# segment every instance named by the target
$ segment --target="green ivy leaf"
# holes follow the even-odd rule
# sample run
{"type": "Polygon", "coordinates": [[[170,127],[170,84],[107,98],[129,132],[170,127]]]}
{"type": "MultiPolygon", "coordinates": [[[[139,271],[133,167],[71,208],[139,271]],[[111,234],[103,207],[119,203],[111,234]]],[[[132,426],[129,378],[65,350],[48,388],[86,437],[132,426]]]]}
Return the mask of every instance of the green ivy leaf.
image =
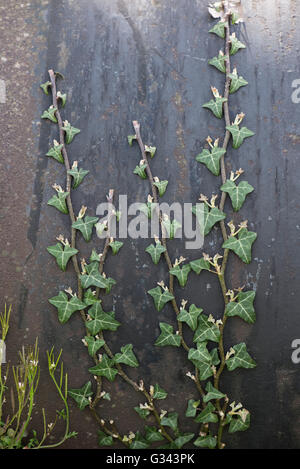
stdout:
{"type": "Polygon", "coordinates": [[[178,413],[174,412],[171,412],[161,418],[161,425],[170,427],[173,431],[176,431],[178,426],[178,413]]]}
{"type": "Polygon", "coordinates": [[[250,425],[250,413],[248,413],[245,419],[245,421],[239,416],[237,417],[233,416],[230,422],[229,430],[229,433],[234,433],[240,431],[244,431],[248,429],[250,425]]]}
{"type": "Polygon", "coordinates": [[[113,278],[109,277],[107,278],[106,279],[106,288],[105,290],[107,294],[109,294],[111,290],[111,289],[115,284],[116,286],[116,282],[113,278]]]}
{"type": "Polygon", "coordinates": [[[237,53],[238,51],[238,50],[246,48],[246,46],[236,38],[236,36],[232,34],[231,36],[230,34],[230,40],[231,44],[230,51],[230,55],[233,55],[237,53]]]}
{"type": "Polygon", "coordinates": [[[226,306],[225,311],[226,316],[232,317],[233,316],[238,316],[251,325],[255,322],[256,318],[255,309],[254,311],[253,303],[255,296],[255,291],[250,291],[248,292],[240,292],[237,296],[237,300],[233,302],[229,302],[226,306]]]}
{"type": "Polygon", "coordinates": [[[128,143],[131,147],[134,139],[135,141],[136,139],[136,135],[128,135],[127,137],[128,143]]]}
{"type": "Polygon", "coordinates": [[[147,178],[147,174],[146,174],[145,170],[147,166],[147,164],[143,164],[141,165],[137,165],[134,170],[133,173],[139,176],[143,179],[145,179],[147,178]]]}
{"type": "Polygon", "coordinates": [[[162,253],[164,253],[166,250],[164,246],[163,247],[160,241],[159,241],[154,244],[149,245],[146,249],[145,252],[147,252],[151,257],[154,264],[158,264],[159,261],[162,253]]]}
{"type": "Polygon", "coordinates": [[[43,119],[48,119],[53,122],[56,123],[57,123],[57,119],[55,115],[57,108],[51,105],[48,109],[44,111],[41,117],[43,119]]]}
{"type": "Polygon", "coordinates": [[[59,90],[57,93],[57,100],[59,100],[60,98],[62,105],[62,107],[64,107],[66,103],[67,94],[66,96],[65,92],[63,95],[59,90]]]}
{"type": "Polygon", "coordinates": [[[59,192],[61,191],[58,192],[48,200],[47,204],[56,208],[61,212],[65,214],[68,214],[68,208],[66,202],[66,200],[67,196],[68,198],[69,192],[59,192]]]}
{"type": "Polygon", "coordinates": [[[68,391],[68,395],[74,399],[78,406],[80,410],[82,410],[87,406],[89,405],[89,399],[87,399],[93,395],[93,393],[91,383],[89,380],[82,388],[76,389],[69,389],[68,391]]]}
{"type": "Polygon", "coordinates": [[[120,348],[122,353],[119,353],[115,354],[115,359],[116,363],[122,363],[129,366],[134,367],[138,367],[139,365],[137,359],[134,354],[132,350],[133,347],[132,344],[128,344],[120,348]]]}
{"type": "Polygon", "coordinates": [[[236,185],[234,181],[228,180],[221,186],[221,191],[228,193],[230,197],[234,211],[239,211],[245,201],[247,195],[251,193],[254,189],[247,181],[243,181],[236,185]]]}
{"type": "Polygon", "coordinates": [[[156,383],[154,387],[153,399],[157,399],[161,400],[166,398],[168,394],[164,389],[159,386],[160,385],[156,383]]]}
{"type": "Polygon", "coordinates": [[[174,442],[177,448],[181,449],[184,445],[188,443],[194,437],[194,433],[186,433],[177,437],[174,442]]]}
{"type": "Polygon", "coordinates": [[[179,321],[187,323],[190,328],[194,331],[197,329],[198,320],[198,316],[202,313],[203,309],[202,308],[198,308],[193,304],[189,306],[189,311],[186,310],[182,308],[177,318],[178,318],[179,321]]]}
{"type": "Polygon", "coordinates": [[[198,204],[192,207],[192,211],[194,215],[195,215],[197,219],[201,229],[203,229],[205,236],[209,234],[214,225],[218,222],[226,218],[226,215],[216,207],[210,208],[205,204],[200,208],[198,204]],[[203,219],[204,226],[201,224],[203,219]]]}
{"type": "Polygon", "coordinates": [[[194,420],[196,423],[214,423],[218,422],[218,418],[216,414],[214,413],[216,409],[215,408],[214,406],[210,401],[205,408],[203,410],[194,420]]]}
{"type": "Polygon", "coordinates": [[[96,265],[93,263],[85,266],[86,273],[81,275],[80,276],[81,284],[84,289],[86,289],[92,286],[98,287],[104,289],[108,288],[107,287],[107,279],[101,275],[98,269],[98,265],[96,265]]]}
{"type": "Polygon", "coordinates": [[[161,322],[159,324],[161,330],[161,334],[160,335],[157,339],[155,343],[156,346],[173,346],[180,347],[181,343],[181,337],[178,335],[173,333],[173,327],[167,323],[161,322]]]}
{"type": "Polygon", "coordinates": [[[233,140],[233,148],[237,149],[241,146],[244,141],[244,139],[252,136],[256,134],[253,132],[246,127],[239,128],[239,125],[235,124],[233,124],[229,126],[226,126],[226,129],[231,133],[233,140]]]}
{"type": "Polygon", "coordinates": [[[118,372],[113,366],[114,364],[114,360],[109,358],[106,354],[104,354],[101,360],[98,364],[93,367],[89,369],[89,372],[97,376],[102,376],[106,377],[109,381],[113,382],[118,372]]]}
{"type": "Polygon", "coordinates": [[[152,146],[145,145],[145,152],[150,153],[150,157],[153,158],[155,154],[156,150],[156,147],[152,146]]]}
{"type": "Polygon", "coordinates": [[[130,449],[147,449],[149,446],[148,442],[145,439],[141,434],[139,431],[137,431],[134,439],[130,444],[130,449]]]}
{"type": "Polygon", "coordinates": [[[154,209],[155,205],[154,203],[148,202],[147,203],[143,203],[139,204],[139,210],[143,213],[144,213],[147,218],[151,219],[152,217],[152,213],[154,209]]]}
{"type": "Polygon", "coordinates": [[[222,247],[230,249],[235,252],[235,253],[244,263],[249,264],[251,261],[251,252],[252,246],[258,235],[254,232],[249,231],[245,228],[242,228],[238,234],[238,238],[231,236],[223,243],[222,247]]]}
{"type": "Polygon", "coordinates": [[[211,33],[213,33],[215,34],[221,38],[225,39],[225,22],[221,21],[220,21],[208,31],[211,33]]]}
{"type": "Polygon", "coordinates": [[[64,247],[59,243],[55,244],[57,245],[47,247],[47,251],[56,258],[56,261],[61,270],[64,271],[66,270],[66,267],[69,260],[72,256],[78,253],[78,250],[68,245],[64,246],[64,247]]]}
{"type": "Polygon", "coordinates": [[[88,306],[90,306],[99,301],[95,295],[95,291],[94,293],[90,288],[84,292],[84,297],[83,302],[88,306]]]}
{"type": "Polygon", "coordinates": [[[157,188],[159,192],[159,196],[162,197],[166,191],[167,186],[168,184],[168,180],[162,180],[153,183],[157,188]]]}
{"type": "Polygon", "coordinates": [[[218,57],[214,57],[208,61],[208,63],[216,68],[223,73],[226,73],[226,67],[225,63],[228,57],[226,55],[222,55],[222,54],[220,51],[218,57]]]}
{"type": "Polygon", "coordinates": [[[88,346],[88,349],[89,355],[93,357],[97,352],[105,343],[105,341],[101,339],[96,339],[93,337],[89,336],[85,336],[85,338],[84,338],[88,346]]]}
{"type": "Polygon", "coordinates": [[[203,398],[203,402],[207,403],[208,402],[211,400],[217,400],[226,397],[225,394],[222,393],[218,390],[209,382],[208,382],[205,389],[206,389],[207,393],[203,398]]]}
{"type": "Polygon", "coordinates": [[[80,129],[73,127],[68,121],[64,121],[64,125],[62,128],[64,131],[66,135],[66,143],[69,144],[70,144],[75,136],[76,135],[79,133],[80,133],[80,129]]]}
{"type": "Polygon", "coordinates": [[[201,314],[198,319],[198,327],[196,331],[194,336],[193,341],[197,343],[200,342],[205,342],[208,340],[216,342],[219,342],[220,336],[220,331],[217,325],[211,322],[210,322],[209,318],[205,314],[201,314]]]}
{"type": "Polygon", "coordinates": [[[164,227],[168,238],[170,239],[174,239],[175,236],[178,229],[182,227],[182,225],[175,219],[171,222],[169,218],[167,219],[163,219],[163,221],[162,223],[164,227]]]}
{"type": "Polygon", "coordinates": [[[145,436],[146,440],[150,443],[164,440],[164,438],[161,433],[157,431],[156,427],[145,426],[145,436]]]}
{"type": "Polygon", "coordinates": [[[148,292],[152,297],[154,301],[155,306],[157,310],[157,311],[161,311],[167,302],[168,302],[174,299],[174,296],[167,290],[163,290],[158,286],[154,288],[148,291],[148,292]]]}
{"type": "Polygon", "coordinates": [[[51,89],[51,83],[50,81],[46,81],[46,82],[40,85],[41,89],[43,90],[46,95],[50,94],[49,93],[48,90],[49,86],[51,89]]]}
{"type": "Polygon", "coordinates": [[[91,240],[92,232],[94,225],[98,222],[98,218],[94,217],[86,216],[84,218],[80,218],[72,224],[72,227],[80,231],[87,242],[91,240]]]}
{"type": "Polygon", "coordinates": [[[226,364],[229,371],[232,371],[239,367],[248,369],[256,367],[256,363],[247,352],[246,344],[245,343],[241,343],[234,346],[233,347],[234,352],[235,350],[235,354],[231,357],[226,360],[226,364]]]}
{"type": "Polygon", "coordinates": [[[206,165],[207,169],[211,171],[215,176],[219,176],[220,172],[220,160],[222,156],[226,153],[226,150],[222,148],[218,147],[213,147],[210,152],[208,149],[204,149],[201,153],[196,156],[196,161],[197,161],[206,165]]]}
{"type": "Polygon", "coordinates": [[[211,364],[212,359],[210,354],[206,347],[207,343],[205,342],[198,342],[197,345],[197,349],[190,348],[188,355],[188,359],[197,366],[198,362],[204,363],[211,364]]]}
{"type": "Polygon", "coordinates": [[[53,158],[60,163],[64,164],[64,160],[61,149],[62,151],[63,146],[61,143],[61,145],[57,144],[57,146],[54,142],[53,148],[52,146],[46,154],[46,156],[52,157],[53,158]]]}
{"type": "Polygon", "coordinates": [[[109,243],[110,248],[111,247],[113,255],[116,255],[119,251],[123,245],[125,243],[118,241],[113,241],[109,243]]]}
{"type": "Polygon", "coordinates": [[[59,321],[63,324],[67,322],[71,316],[75,311],[83,310],[86,306],[77,296],[73,296],[69,301],[67,294],[61,291],[60,291],[58,295],[49,299],[48,301],[57,308],[58,312],[58,317],[59,321]]]}
{"type": "Polygon", "coordinates": [[[216,99],[212,99],[208,102],[202,105],[203,108],[206,108],[211,110],[215,116],[216,117],[220,119],[223,117],[223,104],[228,101],[227,100],[226,98],[218,97],[214,98],[216,99]]]}
{"type": "Polygon", "coordinates": [[[218,350],[218,348],[213,348],[210,353],[212,360],[212,365],[216,366],[220,364],[220,360],[218,350]]]}
{"type": "Polygon", "coordinates": [[[100,301],[99,301],[90,308],[88,312],[92,319],[86,322],[86,326],[90,333],[94,336],[100,332],[100,331],[105,330],[116,331],[120,324],[117,320],[114,319],[114,313],[112,312],[107,313],[103,311],[100,301]]]}
{"type": "Polygon", "coordinates": [[[73,186],[72,184],[73,189],[75,189],[80,185],[84,178],[89,172],[88,170],[83,170],[82,168],[78,169],[78,167],[75,167],[70,170],[67,171],[67,173],[71,175],[73,179],[73,186]]]}
{"type": "Polygon", "coordinates": [[[231,77],[230,92],[229,90],[230,94],[236,93],[235,92],[241,87],[248,85],[248,82],[241,76],[239,76],[235,73],[231,73],[233,74],[229,74],[230,79],[231,77]]]}
{"type": "Polygon", "coordinates": [[[147,409],[144,409],[137,406],[135,407],[134,408],[134,409],[142,419],[146,420],[146,419],[150,413],[151,412],[147,409]]]}
{"type": "Polygon", "coordinates": [[[196,401],[192,399],[191,398],[188,402],[187,411],[186,409],[185,416],[188,417],[195,417],[196,415],[197,409],[200,403],[200,400],[196,401]]]}
{"type": "Polygon", "coordinates": [[[210,270],[210,265],[208,261],[207,261],[203,258],[195,260],[194,260],[190,262],[190,265],[193,271],[198,275],[200,274],[202,270],[210,270]]]}
{"type": "Polygon", "coordinates": [[[188,279],[188,275],[191,270],[191,268],[190,264],[186,264],[181,267],[178,265],[177,265],[170,270],[169,273],[176,277],[181,287],[184,287],[186,284],[188,279]]]}
{"type": "Polygon", "coordinates": [[[217,438],[209,435],[207,436],[198,437],[194,442],[194,445],[201,448],[206,448],[213,449],[215,448],[217,444],[217,438]]]}
{"type": "Polygon", "coordinates": [[[112,446],[114,442],[112,436],[108,435],[104,432],[102,431],[98,431],[98,443],[100,447],[105,446],[112,446]]]}
{"type": "Polygon", "coordinates": [[[89,262],[97,262],[99,265],[100,259],[100,255],[98,254],[97,253],[95,249],[92,249],[92,252],[89,260],[91,261],[89,262]]]}

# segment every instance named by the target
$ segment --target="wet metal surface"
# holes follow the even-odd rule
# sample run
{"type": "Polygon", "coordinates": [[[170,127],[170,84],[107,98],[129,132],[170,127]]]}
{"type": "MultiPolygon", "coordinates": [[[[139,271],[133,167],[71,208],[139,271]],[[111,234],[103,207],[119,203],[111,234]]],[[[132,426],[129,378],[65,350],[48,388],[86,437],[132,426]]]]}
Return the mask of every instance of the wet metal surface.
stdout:
{"type": "MultiPolygon", "coordinates": [[[[44,156],[56,134],[55,126],[40,120],[41,113],[50,103],[38,87],[46,80],[48,67],[59,71],[67,78],[58,85],[69,95],[63,116],[82,131],[69,148],[69,157],[91,172],[74,196],[75,213],[85,203],[93,214],[111,187],[119,194],[128,194],[128,202],[144,201],[148,194],[148,185],[131,173],[140,158],[137,148],[128,148],[126,136],[132,132],[131,121],[136,118],[141,122],[144,141],[159,148],[153,162],[153,172],[169,182],[165,201],[196,202],[200,192],[210,194],[217,180],[194,159],[208,136],[223,136],[223,124],[200,106],[210,99],[210,85],[223,89],[223,76],[206,63],[222,46],[222,40],[208,34],[210,21],[204,0],[60,0],[0,1],[0,80],[5,81],[6,101],[0,100],[1,136],[1,229],[0,244],[1,270],[0,299],[13,304],[13,323],[7,346],[8,359],[14,361],[20,344],[33,342],[38,335],[42,355],[48,347],[63,348],[71,387],[80,387],[88,378],[89,360],[81,342],[83,331],[80,317],[74,317],[62,327],[47,299],[75,282],[70,266],[66,274],[60,272],[46,251],[60,233],[68,234],[68,223],[65,217],[47,205],[53,183],[65,184],[61,167],[44,156]]],[[[230,98],[231,117],[243,110],[246,114],[245,125],[257,133],[239,149],[228,152],[228,170],[243,167],[247,181],[255,187],[236,220],[247,218],[259,236],[254,246],[252,265],[246,266],[231,255],[228,282],[233,288],[243,285],[257,290],[256,307],[258,319],[256,325],[248,326],[238,319],[232,320],[226,334],[227,346],[245,340],[258,364],[256,370],[235,372],[223,379],[223,388],[233,400],[240,401],[252,412],[251,430],[228,438],[229,447],[256,448],[300,448],[300,366],[291,362],[291,341],[300,337],[299,286],[300,254],[299,232],[300,228],[299,199],[300,104],[292,103],[292,82],[300,77],[299,50],[299,24],[300,6],[296,0],[248,0],[243,7],[246,22],[236,30],[248,49],[233,57],[233,63],[250,84],[230,98]]],[[[118,282],[103,304],[114,309],[122,325],[117,333],[106,335],[114,351],[121,345],[132,342],[142,367],[129,372],[134,379],[141,375],[148,384],[158,382],[170,392],[165,408],[185,410],[185,399],[195,397],[194,388],[185,376],[189,366],[180,350],[158,350],[153,347],[160,321],[172,322],[173,314],[169,306],[157,314],[146,291],[167,276],[163,265],[153,266],[144,250],[149,241],[127,239],[119,255],[109,261],[106,271],[118,282]]],[[[141,423],[131,410],[141,399],[118,379],[106,388],[115,397],[103,411],[103,416],[113,416],[123,431],[135,430],[141,423]]],[[[189,298],[208,312],[221,315],[222,303],[213,290],[219,288],[212,278],[204,273],[200,278],[192,275],[186,291],[176,287],[179,298],[189,298]]],[[[71,403],[71,426],[81,434],[64,447],[97,448],[95,425],[87,412],[83,414],[71,403]]],[[[47,377],[44,357],[41,362],[46,376],[41,381],[39,400],[52,416],[60,405],[47,377]]],[[[220,244],[220,234],[217,229],[205,242],[204,251],[213,253],[220,244]]],[[[170,247],[173,257],[183,254],[182,243],[176,240],[170,247]]],[[[184,256],[194,260],[200,254],[189,250],[184,256]]],[[[86,256],[91,248],[80,244],[86,256]]],[[[36,427],[41,428],[41,418],[36,420],[36,427]]],[[[93,241],[101,249],[99,239],[93,241]]]]}

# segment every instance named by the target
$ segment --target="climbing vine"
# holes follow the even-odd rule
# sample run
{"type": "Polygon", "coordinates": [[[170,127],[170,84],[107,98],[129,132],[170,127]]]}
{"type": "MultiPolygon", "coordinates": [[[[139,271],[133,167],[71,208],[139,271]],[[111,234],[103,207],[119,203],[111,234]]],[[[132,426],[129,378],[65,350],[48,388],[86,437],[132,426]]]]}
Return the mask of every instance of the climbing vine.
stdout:
{"type": "MultiPolygon", "coordinates": [[[[251,325],[255,322],[255,312],[253,306],[255,291],[244,291],[244,286],[235,290],[228,288],[226,270],[229,253],[232,252],[247,264],[251,262],[251,250],[257,234],[247,229],[248,220],[242,221],[237,228],[232,220],[227,223],[229,233],[225,223],[227,216],[224,212],[226,198],[228,193],[234,213],[241,209],[247,197],[254,189],[247,181],[236,183],[244,172],[241,168],[226,174],[225,157],[229,158],[228,151],[230,141],[233,149],[238,149],[246,138],[253,136],[253,132],[241,124],[245,116],[242,112],[235,116],[234,121],[230,121],[229,101],[230,95],[238,91],[240,87],[247,85],[247,80],[238,75],[237,68],[231,69],[231,57],[246,46],[230,30],[240,19],[230,2],[224,1],[210,5],[209,11],[218,21],[209,32],[224,40],[224,47],[215,57],[207,62],[224,75],[225,82],[223,97],[214,86],[211,86],[213,98],[202,106],[212,112],[216,118],[224,120],[225,132],[221,146],[219,137],[213,140],[209,135],[206,140],[207,146],[195,159],[204,166],[214,175],[221,178],[221,196],[219,206],[216,202],[219,195],[214,194],[210,198],[201,194],[199,200],[203,205],[197,204],[192,210],[198,221],[204,236],[208,236],[214,226],[219,224],[223,238],[222,253],[208,254],[202,252],[202,257],[186,263],[184,256],[172,261],[168,250],[167,239],[172,239],[180,225],[176,219],[172,220],[159,209],[159,198],[164,195],[168,182],[153,176],[150,163],[156,152],[156,148],[144,144],[141,136],[140,124],[133,120],[134,134],[127,137],[130,146],[134,141],[138,143],[142,159],[133,172],[143,179],[149,179],[151,194],[148,198],[149,217],[156,215],[160,222],[160,235],[146,249],[155,265],[164,257],[169,273],[167,285],[162,281],[157,282],[157,286],[147,292],[152,296],[157,311],[161,311],[169,301],[172,305],[177,323],[177,332],[170,323],[160,322],[161,333],[154,345],[182,347],[195,370],[186,374],[194,381],[199,396],[188,401],[186,416],[193,418],[195,422],[200,424],[199,435],[193,443],[198,447],[223,449],[225,445],[222,440],[223,432],[226,427],[230,433],[247,430],[250,424],[250,412],[240,403],[232,402],[220,387],[220,379],[225,368],[230,372],[238,368],[253,368],[257,365],[248,352],[245,343],[236,344],[226,350],[224,344],[224,332],[229,318],[238,316],[251,325]],[[176,295],[174,285],[174,277],[182,288],[186,285],[190,273],[200,274],[204,270],[217,276],[224,301],[224,311],[221,319],[216,319],[212,314],[208,315],[200,307],[182,300],[180,305],[176,295]],[[184,335],[186,326],[194,332],[193,344],[188,345],[184,335]]],[[[234,150],[231,157],[234,165],[234,150]]]]}

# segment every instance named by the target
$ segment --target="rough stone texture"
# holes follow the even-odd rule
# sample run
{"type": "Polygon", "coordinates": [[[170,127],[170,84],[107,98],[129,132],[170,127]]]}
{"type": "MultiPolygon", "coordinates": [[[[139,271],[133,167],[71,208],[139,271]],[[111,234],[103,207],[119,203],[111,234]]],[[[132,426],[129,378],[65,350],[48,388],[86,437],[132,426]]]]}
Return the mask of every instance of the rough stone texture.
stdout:
{"type": "MultiPolygon", "coordinates": [[[[206,63],[222,46],[222,40],[206,33],[211,25],[204,0],[96,0],[8,1],[0,0],[1,22],[0,79],[6,82],[7,102],[1,104],[1,225],[0,250],[2,269],[1,302],[13,303],[13,320],[7,348],[8,360],[15,361],[18,348],[39,338],[43,376],[39,394],[39,404],[46,406],[50,422],[60,405],[46,372],[45,350],[53,345],[64,350],[63,355],[71,387],[80,387],[87,379],[90,362],[81,343],[83,332],[80,317],[73,317],[64,327],[59,324],[54,310],[46,300],[75,281],[70,267],[67,274],[60,273],[46,249],[59,233],[67,234],[68,224],[65,217],[47,205],[53,182],[65,184],[61,167],[44,156],[56,132],[55,126],[39,120],[41,113],[49,104],[49,98],[42,95],[38,85],[47,79],[47,68],[58,70],[67,78],[58,85],[69,94],[64,116],[82,131],[68,150],[72,161],[76,159],[91,172],[74,197],[76,212],[84,202],[92,215],[111,187],[119,194],[128,194],[128,202],[144,201],[148,193],[148,185],[131,173],[140,158],[137,148],[128,148],[126,136],[132,132],[131,120],[140,120],[145,142],[159,147],[153,162],[153,172],[169,180],[166,201],[195,202],[200,192],[209,194],[216,180],[195,158],[209,134],[216,137],[223,134],[223,124],[200,106],[210,99],[210,84],[222,90],[223,76],[206,63]]],[[[257,290],[256,306],[258,321],[252,328],[236,318],[231,321],[225,338],[228,346],[245,340],[259,367],[252,371],[239,371],[224,377],[223,387],[235,401],[241,400],[252,413],[251,431],[228,438],[228,446],[236,448],[299,448],[300,391],[298,378],[300,370],[291,360],[291,341],[300,336],[299,293],[299,168],[300,132],[298,128],[300,107],[291,100],[292,82],[300,76],[298,57],[300,7],[295,0],[248,0],[242,9],[246,22],[236,29],[248,49],[233,57],[233,63],[250,84],[231,97],[231,117],[242,110],[247,114],[245,124],[257,133],[238,150],[228,151],[227,170],[243,167],[248,181],[256,188],[235,220],[247,219],[260,236],[254,246],[252,263],[248,268],[231,255],[228,283],[232,288],[244,285],[257,290]]],[[[166,275],[163,265],[153,266],[144,250],[149,241],[127,239],[118,257],[110,259],[106,271],[119,282],[103,303],[114,308],[122,326],[117,334],[106,334],[115,352],[120,344],[133,343],[142,367],[129,373],[134,377],[143,376],[148,385],[157,381],[170,392],[164,408],[185,410],[185,398],[195,397],[194,388],[184,375],[189,368],[181,350],[155,350],[153,343],[158,334],[158,320],[174,321],[170,307],[157,314],[146,291],[166,275]]],[[[123,431],[138,429],[140,422],[131,409],[141,400],[120,379],[108,386],[114,398],[103,411],[103,416],[113,415],[123,431]]],[[[187,297],[207,311],[221,316],[222,301],[215,293],[217,283],[204,273],[201,278],[191,277],[187,291],[176,288],[179,298],[187,297]]],[[[96,428],[88,413],[82,413],[71,403],[71,427],[79,432],[79,438],[67,442],[66,448],[97,448],[96,428]]],[[[214,252],[221,240],[218,229],[205,242],[204,251],[214,252]]],[[[182,254],[182,242],[171,243],[172,256],[182,254]]],[[[190,260],[199,257],[199,252],[188,251],[186,255],[190,260]]],[[[41,428],[41,415],[34,420],[35,428],[41,428]]],[[[95,237],[94,241],[100,251],[101,242],[95,237]]],[[[86,254],[90,248],[80,244],[86,254]]]]}

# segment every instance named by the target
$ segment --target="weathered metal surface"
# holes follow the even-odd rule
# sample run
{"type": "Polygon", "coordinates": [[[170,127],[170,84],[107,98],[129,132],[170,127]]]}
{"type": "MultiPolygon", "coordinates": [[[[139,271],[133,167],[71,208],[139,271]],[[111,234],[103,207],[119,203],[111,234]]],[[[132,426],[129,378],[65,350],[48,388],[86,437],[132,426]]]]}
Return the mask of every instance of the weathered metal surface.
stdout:
{"type": "MultiPolygon", "coordinates": [[[[209,194],[217,180],[194,160],[209,133],[213,138],[223,134],[223,125],[200,106],[210,98],[210,84],[222,90],[223,76],[206,64],[222,45],[222,41],[207,34],[210,25],[205,0],[98,0],[6,1],[0,0],[1,23],[0,79],[6,82],[7,101],[1,104],[1,234],[0,247],[2,280],[0,288],[1,302],[13,303],[13,322],[7,349],[8,358],[13,361],[21,344],[33,342],[38,335],[42,355],[51,346],[64,349],[64,359],[72,387],[81,386],[88,376],[89,360],[81,343],[83,329],[78,316],[62,327],[47,299],[75,282],[70,268],[66,275],[59,272],[46,250],[59,233],[67,234],[68,226],[65,218],[46,204],[52,193],[51,184],[65,182],[59,166],[44,156],[57,131],[48,122],[40,122],[40,115],[50,100],[39,91],[39,84],[47,79],[47,70],[51,67],[66,75],[60,87],[69,94],[64,116],[82,131],[70,147],[70,158],[78,161],[91,172],[75,195],[76,212],[84,202],[93,213],[111,186],[119,194],[128,194],[129,202],[146,200],[148,186],[131,173],[140,158],[137,148],[129,149],[125,136],[132,132],[131,121],[137,118],[141,123],[144,140],[159,147],[153,162],[154,173],[170,180],[165,200],[195,203],[200,192],[209,194]]],[[[296,0],[250,0],[242,6],[246,22],[237,28],[248,49],[233,57],[233,63],[250,84],[231,97],[231,115],[246,111],[246,125],[257,133],[238,150],[230,150],[227,169],[242,167],[255,190],[248,198],[239,216],[248,218],[259,237],[254,246],[253,261],[249,267],[234,259],[230,260],[228,282],[233,288],[243,284],[256,289],[257,323],[252,328],[235,318],[226,332],[226,345],[246,340],[259,366],[254,370],[236,372],[223,379],[224,390],[236,401],[241,400],[252,413],[251,430],[228,439],[229,448],[300,448],[300,396],[299,383],[300,366],[291,362],[291,341],[300,336],[299,291],[299,211],[300,189],[299,180],[300,106],[291,101],[292,81],[300,78],[299,55],[299,24],[300,6],[296,0]]],[[[146,291],[166,276],[163,266],[153,267],[144,251],[148,241],[127,239],[118,257],[109,260],[107,272],[119,282],[104,304],[114,308],[122,326],[118,333],[107,335],[115,351],[118,344],[133,343],[142,366],[130,373],[133,377],[143,376],[147,383],[160,382],[170,393],[164,408],[184,410],[186,397],[194,397],[194,389],[185,376],[189,367],[180,350],[155,350],[153,344],[158,333],[158,320],[172,321],[173,313],[168,307],[157,315],[146,291]]],[[[135,429],[141,424],[131,408],[141,400],[123,383],[118,380],[112,385],[107,385],[115,399],[103,410],[103,416],[113,415],[122,430],[135,429]]],[[[219,286],[203,273],[202,278],[191,278],[187,292],[177,289],[179,297],[189,297],[206,311],[221,315],[222,302],[213,291],[219,286]]],[[[82,414],[71,404],[71,425],[81,435],[64,447],[97,448],[95,426],[88,414],[82,414]]],[[[48,408],[51,417],[59,404],[48,378],[41,379],[39,402],[48,408]]],[[[221,240],[217,230],[204,245],[205,250],[212,253],[221,240]]],[[[173,255],[182,254],[181,241],[170,244],[173,255]]],[[[188,251],[185,256],[196,258],[198,252],[188,251]]],[[[42,357],[42,366],[46,377],[45,361],[42,357]]],[[[84,252],[89,253],[89,247],[82,245],[84,252]]]]}

